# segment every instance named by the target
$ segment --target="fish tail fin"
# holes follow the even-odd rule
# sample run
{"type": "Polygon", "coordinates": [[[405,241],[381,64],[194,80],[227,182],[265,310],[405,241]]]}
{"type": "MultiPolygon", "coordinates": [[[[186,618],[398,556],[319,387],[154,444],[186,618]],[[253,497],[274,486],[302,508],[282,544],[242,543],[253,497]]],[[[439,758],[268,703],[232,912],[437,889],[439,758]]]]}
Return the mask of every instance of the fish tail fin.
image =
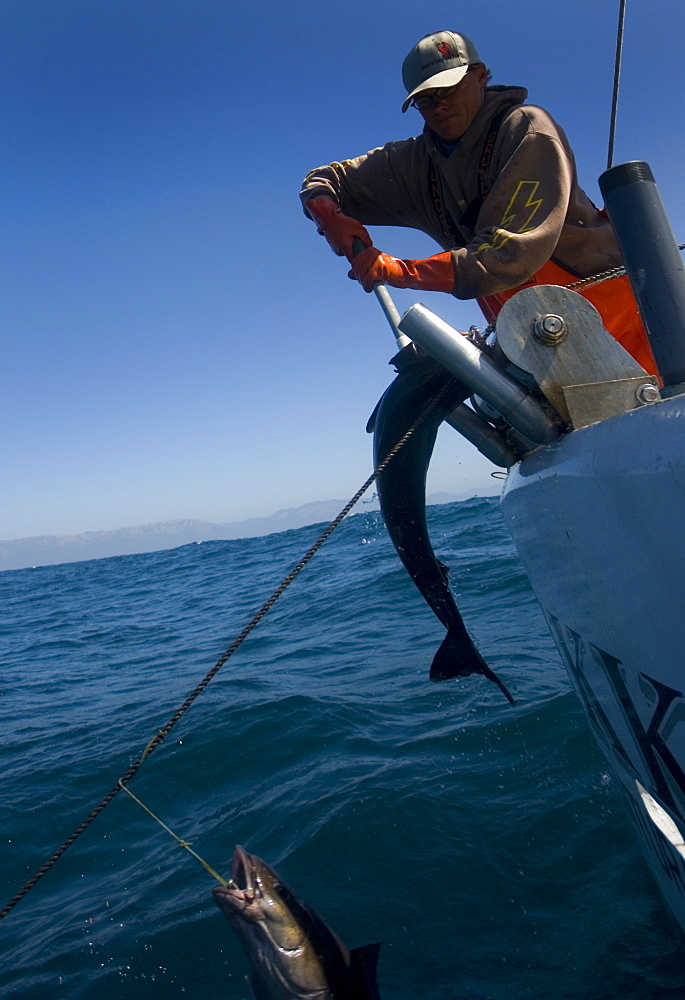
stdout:
{"type": "Polygon", "coordinates": [[[462,630],[450,629],[434,657],[430,671],[430,679],[434,681],[448,680],[457,677],[463,677],[476,673],[480,673],[497,685],[511,704],[515,703],[513,698],[504,684],[485,662],[476,648],[471,641],[466,642],[462,630]]]}
{"type": "Polygon", "coordinates": [[[492,669],[486,666],[486,668],[482,672],[486,677],[498,686],[511,705],[515,705],[515,700],[505,685],[492,669]]]}

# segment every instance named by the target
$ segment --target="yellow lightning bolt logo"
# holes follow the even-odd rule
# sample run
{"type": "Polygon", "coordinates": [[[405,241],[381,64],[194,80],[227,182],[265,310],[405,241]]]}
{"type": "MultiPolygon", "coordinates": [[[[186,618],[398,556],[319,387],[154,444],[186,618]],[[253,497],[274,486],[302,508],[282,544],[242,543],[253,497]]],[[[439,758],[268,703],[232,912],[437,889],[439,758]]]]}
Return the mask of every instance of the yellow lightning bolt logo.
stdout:
{"type": "Polygon", "coordinates": [[[540,181],[520,181],[503,215],[500,227],[496,228],[491,242],[483,244],[477,248],[476,253],[487,248],[499,249],[514,233],[523,234],[534,229],[533,220],[542,203],[542,199],[535,199],[540,181]],[[519,225],[517,220],[521,219],[525,220],[519,225]]]}

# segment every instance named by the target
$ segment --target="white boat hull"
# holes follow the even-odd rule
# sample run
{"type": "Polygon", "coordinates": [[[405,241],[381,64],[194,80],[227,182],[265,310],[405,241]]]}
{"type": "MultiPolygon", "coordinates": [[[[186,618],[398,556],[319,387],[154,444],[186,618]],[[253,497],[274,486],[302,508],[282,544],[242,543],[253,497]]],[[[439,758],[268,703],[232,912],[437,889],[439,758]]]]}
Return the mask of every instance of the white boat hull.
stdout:
{"type": "Polygon", "coordinates": [[[621,788],[640,835],[646,858],[673,913],[685,931],[685,609],[685,396],[678,396],[584,427],[531,454],[511,470],[502,498],[503,514],[592,727],[621,788]]]}

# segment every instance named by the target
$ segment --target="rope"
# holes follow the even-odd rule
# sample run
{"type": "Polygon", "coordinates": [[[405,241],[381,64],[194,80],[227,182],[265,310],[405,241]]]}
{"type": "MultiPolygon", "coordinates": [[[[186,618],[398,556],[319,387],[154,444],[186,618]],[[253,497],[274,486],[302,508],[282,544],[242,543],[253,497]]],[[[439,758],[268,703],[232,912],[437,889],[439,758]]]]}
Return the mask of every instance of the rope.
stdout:
{"type": "Polygon", "coordinates": [[[157,816],[137,797],[128,789],[125,785],[121,784],[121,789],[125,792],[154,820],[183,848],[196,858],[205,870],[216,879],[219,881],[222,886],[226,887],[228,883],[217,871],[199,856],[196,852],[191,849],[191,843],[179,837],[157,816]]]}
{"type": "Polygon", "coordinates": [[[573,289],[586,285],[599,283],[627,273],[625,267],[620,266],[600,273],[574,282],[562,287],[573,289]]]}
{"type": "MultiPolygon", "coordinates": [[[[620,266],[574,282],[562,287],[566,287],[572,289],[588,284],[600,283],[611,279],[618,276],[626,274],[626,267],[620,266]]],[[[680,251],[685,250],[685,244],[681,244],[676,247],[680,251]]]]}
{"type": "Polygon", "coordinates": [[[168,721],[147,744],[144,750],[112,788],[65,841],[0,911],[0,920],[6,916],[52,867],[113,799],[131,781],[147,758],[166,738],[170,732],[227,661],[264,617],[282,594],[301,572],[366,491],[385,469],[389,463],[453,386],[453,381],[449,381],[430,402],[416,421],[400,439],[374,471],[269,598],[168,721]]]}
{"type": "Polygon", "coordinates": [[[626,0],[620,0],[615,61],[610,128],[608,151],[607,169],[611,168],[613,160],[613,156],[617,115],[618,99],[622,50],[625,16],[626,0]]]}

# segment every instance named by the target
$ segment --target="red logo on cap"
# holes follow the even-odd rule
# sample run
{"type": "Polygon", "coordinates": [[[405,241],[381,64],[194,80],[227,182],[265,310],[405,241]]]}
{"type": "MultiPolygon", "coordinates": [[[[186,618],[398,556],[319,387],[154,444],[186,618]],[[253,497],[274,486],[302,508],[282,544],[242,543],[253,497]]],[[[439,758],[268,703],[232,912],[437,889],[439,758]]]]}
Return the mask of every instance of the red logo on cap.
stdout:
{"type": "Polygon", "coordinates": [[[443,41],[435,44],[443,59],[453,58],[453,51],[451,46],[446,42],[443,41]]]}

